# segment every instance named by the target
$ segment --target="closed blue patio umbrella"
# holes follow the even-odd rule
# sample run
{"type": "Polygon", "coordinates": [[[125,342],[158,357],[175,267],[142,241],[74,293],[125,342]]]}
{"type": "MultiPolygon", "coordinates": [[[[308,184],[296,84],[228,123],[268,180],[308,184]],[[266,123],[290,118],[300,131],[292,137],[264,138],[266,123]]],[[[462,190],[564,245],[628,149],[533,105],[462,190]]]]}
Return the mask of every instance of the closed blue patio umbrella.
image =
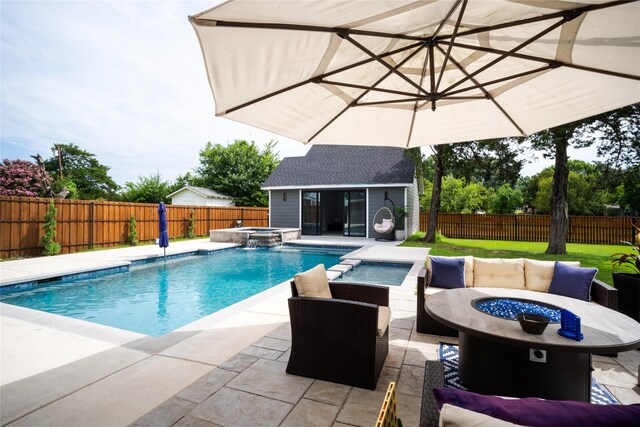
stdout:
{"type": "Polygon", "coordinates": [[[158,242],[159,246],[164,249],[164,255],[166,259],[166,249],[169,245],[169,240],[167,228],[166,211],[166,207],[164,203],[160,202],[158,207],[159,221],[159,238],[158,242]]]}

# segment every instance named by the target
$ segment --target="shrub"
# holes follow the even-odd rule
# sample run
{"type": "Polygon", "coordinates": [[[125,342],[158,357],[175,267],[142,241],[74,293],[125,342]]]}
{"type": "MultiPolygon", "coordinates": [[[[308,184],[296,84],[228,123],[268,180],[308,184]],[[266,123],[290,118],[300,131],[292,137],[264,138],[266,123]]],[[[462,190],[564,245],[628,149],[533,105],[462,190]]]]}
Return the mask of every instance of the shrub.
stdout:
{"type": "Polygon", "coordinates": [[[45,256],[57,255],[61,249],[60,245],[55,241],[56,235],[56,227],[57,223],[56,220],[57,210],[55,207],[54,201],[52,198],[50,201],[48,210],[44,217],[45,222],[44,227],[44,234],[42,240],[43,246],[43,250],[42,254],[45,256]]]}
{"type": "Polygon", "coordinates": [[[129,232],[127,236],[127,243],[132,246],[135,246],[139,243],[137,230],[136,226],[136,222],[135,215],[132,214],[130,219],[129,226],[129,232]]]}
{"type": "Polygon", "coordinates": [[[188,221],[188,225],[185,237],[190,238],[195,238],[196,234],[195,233],[195,213],[193,209],[191,209],[188,221]]]}

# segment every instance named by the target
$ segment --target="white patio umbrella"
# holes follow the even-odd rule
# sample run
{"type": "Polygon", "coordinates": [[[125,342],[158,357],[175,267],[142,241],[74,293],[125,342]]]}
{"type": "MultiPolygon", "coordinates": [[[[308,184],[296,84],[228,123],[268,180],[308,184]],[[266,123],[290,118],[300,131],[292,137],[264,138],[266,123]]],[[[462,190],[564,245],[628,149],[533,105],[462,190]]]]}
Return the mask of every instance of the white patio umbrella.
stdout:
{"type": "Polygon", "coordinates": [[[408,147],[531,134],[546,129],[640,101],[640,4],[636,1],[487,0],[363,1],[266,1],[230,1],[189,18],[201,45],[218,116],[252,125],[305,143],[385,145],[408,147]]]}

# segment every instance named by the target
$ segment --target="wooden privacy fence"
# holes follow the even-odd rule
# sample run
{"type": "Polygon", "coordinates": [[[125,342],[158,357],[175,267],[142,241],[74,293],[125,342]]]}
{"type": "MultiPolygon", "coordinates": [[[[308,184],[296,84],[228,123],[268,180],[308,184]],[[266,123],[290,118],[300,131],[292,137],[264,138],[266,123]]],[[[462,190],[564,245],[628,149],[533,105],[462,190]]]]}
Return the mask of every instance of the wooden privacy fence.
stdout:
{"type": "MultiPolygon", "coordinates": [[[[551,220],[549,215],[496,215],[462,214],[440,213],[436,229],[441,231],[444,236],[452,238],[499,240],[548,242],[549,227],[551,220]]],[[[631,224],[640,224],[639,217],[607,217],[585,216],[570,216],[567,239],[569,243],[618,244],[622,241],[633,241],[635,233],[631,224]]],[[[423,232],[427,230],[429,213],[420,212],[420,228],[423,232]]]]}
{"type": "MultiPolygon", "coordinates": [[[[128,235],[130,218],[134,214],[136,221],[136,228],[140,242],[149,242],[159,237],[157,204],[98,201],[70,200],[55,200],[57,215],[56,240],[61,246],[61,253],[70,253],[100,247],[109,247],[125,244],[128,235]]],[[[42,251],[41,240],[43,233],[44,216],[48,209],[49,199],[43,198],[1,196],[0,201],[0,258],[40,255],[42,251]]],[[[234,227],[235,220],[242,219],[245,226],[262,227],[268,226],[268,209],[251,207],[228,207],[182,206],[167,205],[167,224],[170,238],[182,237],[186,235],[191,209],[195,213],[195,235],[200,236],[208,235],[209,230],[234,227]]]]}

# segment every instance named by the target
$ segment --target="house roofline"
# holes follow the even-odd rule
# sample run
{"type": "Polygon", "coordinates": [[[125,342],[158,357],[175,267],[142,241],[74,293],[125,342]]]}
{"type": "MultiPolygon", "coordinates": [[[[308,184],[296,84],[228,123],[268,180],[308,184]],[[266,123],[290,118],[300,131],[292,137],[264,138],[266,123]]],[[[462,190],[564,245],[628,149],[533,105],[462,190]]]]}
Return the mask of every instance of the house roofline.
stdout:
{"type": "Polygon", "coordinates": [[[206,198],[217,199],[229,200],[233,200],[233,198],[229,196],[224,195],[214,196],[208,195],[194,189],[194,188],[187,186],[184,187],[168,195],[167,197],[171,197],[176,194],[181,192],[184,190],[188,190],[193,192],[206,198]]]}
{"type": "Polygon", "coordinates": [[[262,187],[261,190],[287,190],[310,189],[329,189],[352,188],[378,188],[399,187],[403,187],[412,186],[413,183],[392,183],[387,184],[346,184],[318,185],[286,186],[278,186],[262,187]]]}

